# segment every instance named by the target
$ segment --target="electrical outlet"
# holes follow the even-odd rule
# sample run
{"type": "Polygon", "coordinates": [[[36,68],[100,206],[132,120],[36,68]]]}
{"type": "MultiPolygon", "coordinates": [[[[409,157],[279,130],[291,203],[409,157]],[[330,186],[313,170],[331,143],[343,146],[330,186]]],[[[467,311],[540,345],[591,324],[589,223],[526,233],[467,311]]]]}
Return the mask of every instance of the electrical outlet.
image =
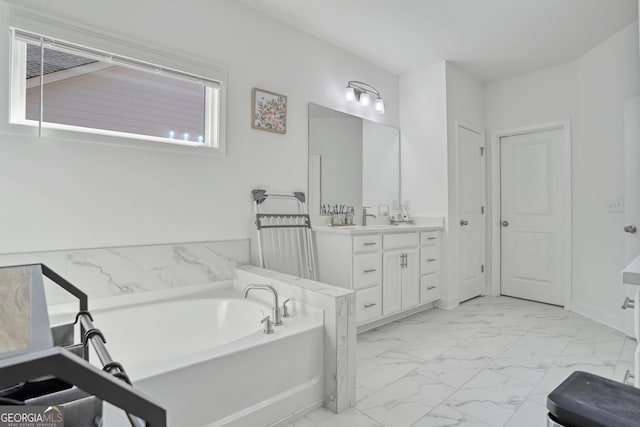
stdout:
{"type": "Polygon", "coordinates": [[[608,212],[624,212],[624,199],[613,199],[608,201],[608,212]]]}

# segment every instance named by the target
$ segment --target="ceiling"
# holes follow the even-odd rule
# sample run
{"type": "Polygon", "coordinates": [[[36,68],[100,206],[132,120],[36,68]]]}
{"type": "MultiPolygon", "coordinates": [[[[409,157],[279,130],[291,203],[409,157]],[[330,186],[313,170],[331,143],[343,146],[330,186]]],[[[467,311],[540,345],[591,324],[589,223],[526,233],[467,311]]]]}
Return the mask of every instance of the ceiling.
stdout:
{"type": "Polygon", "coordinates": [[[237,0],[275,18],[316,36],[398,74],[443,60],[454,62],[481,81],[487,83],[570,62],[634,21],[638,18],[638,0],[237,0]]]}

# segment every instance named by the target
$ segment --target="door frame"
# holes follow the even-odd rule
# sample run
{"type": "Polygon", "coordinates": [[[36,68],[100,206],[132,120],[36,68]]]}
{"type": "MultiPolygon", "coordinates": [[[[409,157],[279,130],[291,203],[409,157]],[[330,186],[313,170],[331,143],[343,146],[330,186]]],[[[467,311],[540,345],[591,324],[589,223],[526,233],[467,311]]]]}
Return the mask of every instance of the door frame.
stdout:
{"type": "Polygon", "coordinates": [[[475,126],[455,118],[455,145],[456,154],[455,158],[456,176],[456,202],[455,223],[451,225],[457,228],[456,237],[456,252],[455,256],[458,261],[456,268],[456,290],[459,303],[460,295],[459,288],[462,278],[463,273],[459,267],[460,255],[460,251],[462,247],[462,233],[457,229],[460,218],[459,214],[461,193],[459,175],[460,171],[459,146],[460,142],[459,137],[459,129],[462,128],[479,135],[481,141],[480,146],[484,151],[484,155],[482,156],[480,173],[481,177],[481,204],[485,208],[484,221],[481,221],[481,237],[482,241],[480,257],[485,266],[484,272],[481,273],[483,285],[483,291],[481,295],[487,295],[487,271],[488,267],[487,256],[487,216],[488,211],[487,200],[487,182],[486,175],[488,154],[486,148],[486,140],[485,131],[475,126]]]}
{"type": "Polygon", "coordinates": [[[564,284],[564,309],[571,310],[572,282],[572,175],[571,140],[571,120],[563,120],[501,130],[491,132],[490,149],[489,155],[491,163],[489,174],[491,183],[491,207],[488,217],[491,236],[490,242],[491,266],[490,282],[491,286],[490,295],[499,296],[501,291],[501,161],[500,143],[502,137],[506,137],[555,130],[563,130],[562,142],[563,164],[560,186],[562,193],[567,195],[568,203],[566,211],[562,219],[563,226],[567,233],[567,238],[563,245],[563,251],[568,262],[563,270],[563,274],[561,279],[564,284]]]}

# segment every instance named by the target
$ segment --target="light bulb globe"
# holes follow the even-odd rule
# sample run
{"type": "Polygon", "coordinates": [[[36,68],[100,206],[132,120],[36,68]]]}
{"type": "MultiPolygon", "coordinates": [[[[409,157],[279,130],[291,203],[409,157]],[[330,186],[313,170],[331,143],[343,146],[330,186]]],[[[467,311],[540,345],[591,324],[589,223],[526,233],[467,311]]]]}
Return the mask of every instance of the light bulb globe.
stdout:
{"type": "Polygon", "coordinates": [[[370,96],[368,93],[364,92],[360,94],[360,103],[362,106],[366,106],[370,104],[370,96]]]}
{"type": "Polygon", "coordinates": [[[353,88],[349,87],[345,87],[344,92],[345,97],[346,101],[351,102],[355,101],[355,92],[353,88]]]}

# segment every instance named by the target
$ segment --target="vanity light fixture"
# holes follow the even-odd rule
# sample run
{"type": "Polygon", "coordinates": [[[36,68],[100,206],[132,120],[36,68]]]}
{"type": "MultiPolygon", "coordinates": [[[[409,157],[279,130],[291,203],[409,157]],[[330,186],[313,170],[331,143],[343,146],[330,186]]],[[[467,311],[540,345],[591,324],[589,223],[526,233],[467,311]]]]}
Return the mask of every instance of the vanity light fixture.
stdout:
{"type": "Polygon", "coordinates": [[[375,111],[381,114],[384,114],[385,110],[384,102],[379,91],[370,85],[359,81],[349,81],[347,87],[344,88],[345,98],[348,102],[358,101],[363,106],[368,106],[371,102],[371,95],[375,95],[374,107],[375,111]]]}

